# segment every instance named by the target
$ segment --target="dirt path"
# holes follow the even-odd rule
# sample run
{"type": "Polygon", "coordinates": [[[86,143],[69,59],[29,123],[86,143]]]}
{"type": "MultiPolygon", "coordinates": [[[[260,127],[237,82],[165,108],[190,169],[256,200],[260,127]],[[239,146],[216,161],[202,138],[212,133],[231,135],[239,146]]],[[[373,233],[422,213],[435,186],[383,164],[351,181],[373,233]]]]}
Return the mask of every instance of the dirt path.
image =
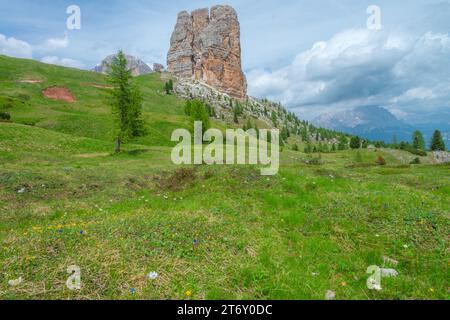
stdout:
{"type": "Polygon", "coordinates": [[[25,79],[24,80],[20,80],[17,82],[21,83],[30,84],[35,84],[42,83],[42,80],[41,80],[25,79]]]}

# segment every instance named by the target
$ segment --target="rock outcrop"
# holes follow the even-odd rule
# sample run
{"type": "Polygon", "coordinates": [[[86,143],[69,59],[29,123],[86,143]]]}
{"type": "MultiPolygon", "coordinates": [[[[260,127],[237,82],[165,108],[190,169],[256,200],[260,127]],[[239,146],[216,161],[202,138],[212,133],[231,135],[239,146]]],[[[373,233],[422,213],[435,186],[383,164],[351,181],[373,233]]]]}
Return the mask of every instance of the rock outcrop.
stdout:
{"type": "Polygon", "coordinates": [[[241,67],[240,27],[236,12],[231,6],[213,6],[211,10],[205,9],[194,10],[191,15],[185,11],[179,13],[175,29],[172,35],[167,61],[168,71],[177,76],[201,81],[234,98],[245,99],[247,95],[247,83],[241,67]]]}
{"type": "MultiPolygon", "coordinates": [[[[141,60],[133,56],[129,55],[125,55],[127,62],[127,68],[131,70],[133,76],[145,75],[153,72],[154,71],[151,67],[141,60]]],[[[110,55],[104,59],[101,63],[94,68],[93,71],[104,74],[108,73],[109,69],[115,55],[110,55]]]]}

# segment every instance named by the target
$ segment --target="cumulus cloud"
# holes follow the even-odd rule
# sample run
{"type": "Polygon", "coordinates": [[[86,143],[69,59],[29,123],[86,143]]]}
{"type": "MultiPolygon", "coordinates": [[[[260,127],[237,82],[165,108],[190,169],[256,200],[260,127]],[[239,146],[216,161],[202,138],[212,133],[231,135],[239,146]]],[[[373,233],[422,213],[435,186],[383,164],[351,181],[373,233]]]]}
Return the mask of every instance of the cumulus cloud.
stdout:
{"type": "Polygon", "coordinates": [[[41,62],[49,64],[58,65],[68,67],[78,68],[82,68],[84,67],[82,63],[76,60],[68,58],[62,58],[55,56],[46,56],[41,59],[41,62]]]}
{"type": "Polygon", "coordinates": [[[50,54],[59,49],[66,49],[69,45],[69,39],[66,33],[65,38],[50,38],[40,45],[32,45],[24,41],[11,37],[7,37],[0,33],[0,54],[20,58],[33,58],[39,60],[44,63],[76,68],[85,68],[84,64],[79,61],[69,58],[61,57],[50,54]]]}
{"type": "Polygon", "coordinates": [[[450,64],[448,60],[450,56],[450,39],[448,34],[427,33],[419,37],[414,37],[406,34],[362,29],[354,29],[340,32],[327,41],[317,42],[308,50],[297,55],[290,65],[275,71],[253,70],[248,73],[249,91],[251,95],[266,97],[280,102],[297,111],[303,111],[311,116],[315,116],[326,111],[330,112],[362,105],[382,105],[404,117],[408,113],[425,109],[430,110],[449,106],[450,64]]]}
{"type": "Polygon", "coordinates": [[[69,39],[67,33],[66,33],[64,37],[65,38],[51,38],[46,41],[44,47],[44,49],[49,50],[59,49],[63,48],[67,48],[69,45],[69,39]]]}
{"type": "Polygon", "coordinates": [[[13,37],[7,37],[0,33],[0,54],[5,55],[21,58],[32,58],[33,49],[31,45],[24,41],[19,40],[13,37]]]}

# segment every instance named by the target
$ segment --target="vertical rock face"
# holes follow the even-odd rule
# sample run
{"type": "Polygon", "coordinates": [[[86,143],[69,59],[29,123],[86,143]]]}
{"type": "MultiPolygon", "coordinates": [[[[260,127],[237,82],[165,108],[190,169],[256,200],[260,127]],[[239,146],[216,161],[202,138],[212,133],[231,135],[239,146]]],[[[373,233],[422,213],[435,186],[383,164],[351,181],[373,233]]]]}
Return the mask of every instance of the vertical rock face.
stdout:
{"type": "Polygon", "coordinates": [[[235,10],[229,6],[213,6],[211,10],[205,9],[194,10],[191,15],[185,11],[179,13],[175,29],[171,38],[171,44],[168,56],[168,71],[178,76],[202,81],[231,96],[240,99],[246,98],[247,90],[246,80],[241,68],[240,27],[235,10]]]}

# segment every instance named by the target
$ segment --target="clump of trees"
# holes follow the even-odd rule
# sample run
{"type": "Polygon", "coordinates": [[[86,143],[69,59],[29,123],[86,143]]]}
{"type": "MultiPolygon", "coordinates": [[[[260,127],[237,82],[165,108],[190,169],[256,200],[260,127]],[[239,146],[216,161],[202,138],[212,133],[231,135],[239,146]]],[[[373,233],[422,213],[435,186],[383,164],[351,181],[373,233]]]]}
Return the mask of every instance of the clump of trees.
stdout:
{"type": "Polygon", "coordinates": [[[361,141],[360,137],[356,136],[353,136],[350,141],[350,148],[353,149],[360,149],[361,147],[361,141]]]}
{"type": "Polygon", "coordinates": [[[138,87],[132,83],[132,73],[127,67],[127,61],[123,52],[119,51],[110,65],[109,80],[113,87],[110,91],[110,104],[113,110],[118,129],[115,149],[116,153],[121,152],[121,144],[142,135],[145,134],[144,123],[142,117],[142,109],[143,97],[138,87]]]}
{"type": "Polygon", "coordinates": [[[202,101],[197,99],[193,99],[195,100],[187,100],[185,104],[185,109],[184,107],[185,114],[191,118],[192,123],[198,121],[202,122],[202,127],[204,132],[208,130],[211,126],[209,117],[211,112],[207,105],[202,101]]]}
{"type": "MultiPolygon", "coordinates": [[[[423,134],[417,129],[412,136],[412,143],[403,141],[402,140],[399,144],[395,135],[394,135],[392,143],[388,147],[395,149],[405,150],[415,155],[423,156],[427,156],[427,148],[423,134]]],[[[441,133],[439,130],[436,130],[433,135],[431,140],[429,149],[432,151],[445,151],[446,147],[441,133]]]]}

